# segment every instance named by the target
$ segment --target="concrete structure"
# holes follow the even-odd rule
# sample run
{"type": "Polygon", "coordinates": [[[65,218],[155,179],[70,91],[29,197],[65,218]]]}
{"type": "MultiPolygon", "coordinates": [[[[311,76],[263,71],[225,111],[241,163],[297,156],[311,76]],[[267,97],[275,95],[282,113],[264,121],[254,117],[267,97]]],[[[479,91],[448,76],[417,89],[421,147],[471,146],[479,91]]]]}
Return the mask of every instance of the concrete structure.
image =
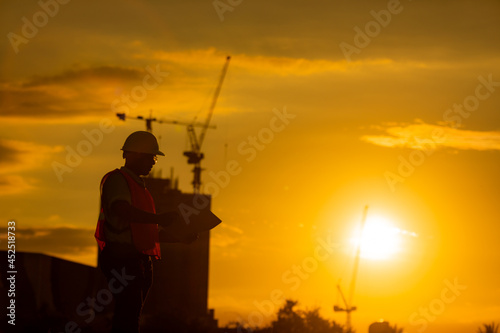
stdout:
{"type": "MultiPolygon", "coordinates": [[[[111,321],[111,311],[112,299],[106,282],[100,271],[96,268],[36,253],[30,253],[16,252],[16,258],[15,265],[16,269],[14,293],[16,297],[8,298],[8,292],[11,288],[10,284],[5,284],[9,275],[6,269],[1,269],[0,300],[0,306],[5,310],[11,299],[15,299],[15,326],[8,324],[6,318],[1,322],[0,331],[5,332],[46,332],[50,329],[54,332],[67,332],[66,327],[71,327],[70,332],[96,332],[105,332],[111,321]]],[[[7,252],[1,250],[0,258],[7,258],[7,252]]]]}

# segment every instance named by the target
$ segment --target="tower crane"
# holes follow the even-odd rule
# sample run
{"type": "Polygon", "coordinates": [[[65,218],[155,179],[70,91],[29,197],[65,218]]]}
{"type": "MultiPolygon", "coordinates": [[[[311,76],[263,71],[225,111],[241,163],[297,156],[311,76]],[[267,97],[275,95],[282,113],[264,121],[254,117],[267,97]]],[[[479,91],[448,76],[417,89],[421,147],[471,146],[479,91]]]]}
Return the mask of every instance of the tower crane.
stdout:
{"type": "MultiPolygon", "coordinates": [[[[353,273],[349,290],[349,299],[346,299],[344,295],[340,286],[340,280],[337,285],[337,289],[341,297],[345,307],[341,307],[337,305],[334,306],[334,312],[346,312],[346,331],[350,333],[352,332],[351,319],[351,312],[357,310],[357,307],[352,305],[352,301],[354,294],[354,292],[359,264],[361,248],[361,240],[357,245],[354,264],[353,273]]],[[[362,235],[366,221],[368,209],[368,206],[365,206],[362,217],[361,224],[361,235],[362,235]]]]}
{"type": "Polygon", "coordinates": [[[128,118],[145,121],[147,131],[152,132],[152,123],[155,122],[161,123],[182,125],[187,127],[188,135],[190,142],[191,150],[182,154],[188,158],[188,164],[194,164],[193,173],[193,179],[192,184],[194,193],[199,193],[201,182],[201,161],[204,157],[204,154],[200,151],[208,128],[214,129],[217,127],[210,124],[211,118],[216,105],[217,100],[229,65],[230,56],[226,56],[226,61],[219,79],[205,122],[197,122],[196,118],[190,123],[181,121],[153,118],[151,110],[149,117],[139,116],[129,117],[124,113],[116,113],[117,117],[121,120],[125,121],[128,118]],[[196,135],[194,127],[201,127],[201,132],[198,138],[196,135]]]}
{"type": "Polygon", "coordinates": [[[209,127],[210,121],[219,95],[229,64],[230,56],[227,56],[226,61],[221,73],[208,113],[207,117],[203,126],[202,126],[200,135],[197,138],[194,128],[195,121],[188,125],[187,128],[191,146],[191,150],[183,153],[188,159],[188,164],[195,164],[192,170],[193,174],[193,179],[192,184],[194,193],[199,193],[201,182],[201,171],[203,170],[201,167],[201,161],[204,157],[204,154],[200,151],[205,137],[206,131],[209,127]]]}
{"type": "MultiPolygon", "coordinates": [[[[162,123],[169,124],[188,126],[199,127],[204,127],[206,123],[195,122],[191,122],[191,123],[180,121],[161,118],[152,117],[152,110],[150,110],[150,116],[146,118],[147,117],[141,116],[128,116],[124,113],[115,113],[120,120],[124,121],[129,118],[137,120],[145,121],[146,125],[146,129],[148,132],[152,132],[152,123],[155,122],[162,124],[162,123]]],[[[207,127],[215,130],[216,126],[215,125],[211,125],[207,127]]]]}

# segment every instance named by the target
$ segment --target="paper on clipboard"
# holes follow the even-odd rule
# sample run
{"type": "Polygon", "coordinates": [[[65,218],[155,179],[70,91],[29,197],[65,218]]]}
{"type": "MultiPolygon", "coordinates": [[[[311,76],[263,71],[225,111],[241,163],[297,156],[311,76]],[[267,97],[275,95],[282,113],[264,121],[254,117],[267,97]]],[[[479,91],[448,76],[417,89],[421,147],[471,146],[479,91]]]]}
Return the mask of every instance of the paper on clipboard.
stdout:
{"type": "Polygon", "coordinates": [[[173,224],[163,228],[166,232],[171,234],[177,238],[182,239],[193,233],[199,233],[210,230],[215,227],[221,223],[221,219],[220,219],[208,209],[200,210],[194,210],[187,214],[180,214],[181,218],[176,220],[173,224]]]}

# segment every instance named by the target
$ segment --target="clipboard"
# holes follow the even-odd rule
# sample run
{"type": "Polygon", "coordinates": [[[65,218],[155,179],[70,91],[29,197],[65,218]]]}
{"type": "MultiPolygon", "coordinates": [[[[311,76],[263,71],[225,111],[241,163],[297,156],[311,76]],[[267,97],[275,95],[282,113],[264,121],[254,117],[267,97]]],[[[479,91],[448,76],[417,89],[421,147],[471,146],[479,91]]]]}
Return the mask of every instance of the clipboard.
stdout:
{"type": "Polygon", "coordinates": [[[205,231],[209,231],[221,223],[221,219],[218,217],[208,209],[198,210],[190,206],[186,206],[188,209],[178,211],[180,218],[178,218],[170,225],[161,227],[166,233],[180,240],[181,240],[194,233],[200,233],[205,231]]]}

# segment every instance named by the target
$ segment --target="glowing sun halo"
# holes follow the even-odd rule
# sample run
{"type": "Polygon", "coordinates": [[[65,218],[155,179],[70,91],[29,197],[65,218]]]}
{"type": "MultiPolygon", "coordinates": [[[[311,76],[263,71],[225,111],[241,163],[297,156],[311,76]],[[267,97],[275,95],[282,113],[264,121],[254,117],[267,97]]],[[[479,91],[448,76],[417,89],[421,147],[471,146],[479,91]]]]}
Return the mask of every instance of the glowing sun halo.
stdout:
{"type": "Polygon", "coordinates": [[[397,228],[388,220],[381,217],[369,216],[366,221],[364,229],[360,232],[358,231],[357,236],[352,238],[351,240],[354,246],[361,244],[360,255],[363,258],[377,260],[389,259],[395,254],[400,251],[401,241],[401,230],[397,228]]]}

